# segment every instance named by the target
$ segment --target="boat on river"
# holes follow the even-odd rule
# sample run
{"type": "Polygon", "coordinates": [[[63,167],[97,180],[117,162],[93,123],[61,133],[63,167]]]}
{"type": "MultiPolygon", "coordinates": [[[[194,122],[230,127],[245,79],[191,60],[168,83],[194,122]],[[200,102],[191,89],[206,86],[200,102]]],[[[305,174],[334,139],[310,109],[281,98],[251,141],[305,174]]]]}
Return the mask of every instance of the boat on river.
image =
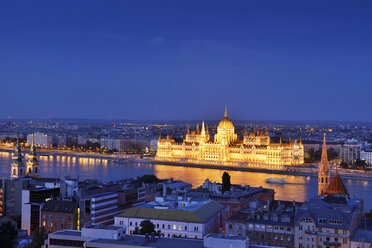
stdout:
{"type": "Polygon", "coordinates": [[[284,178],[268,178],[267,180],[266,178],[266,183],[273,183],[280,184],[284,184],[286,183],[284,178]]]}

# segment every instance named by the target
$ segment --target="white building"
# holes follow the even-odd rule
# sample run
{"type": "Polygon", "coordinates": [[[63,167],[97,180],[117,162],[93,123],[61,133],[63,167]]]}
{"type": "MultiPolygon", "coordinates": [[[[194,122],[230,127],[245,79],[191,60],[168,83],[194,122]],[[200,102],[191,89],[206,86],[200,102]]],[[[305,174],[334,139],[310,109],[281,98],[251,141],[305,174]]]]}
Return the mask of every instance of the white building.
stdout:
{"type": "Polygon", "coordinates": [[[144,220],[150,220],[155,226],[155,230],[160,232],[165,237],[178,237],[202,239],[206,235],[209,233],[217,233],[221,231],[224,224],[225,219],[227,219],[229,212],[229,208],[214,201],[207,200],[177,197],[156,197],[154,201],[128,209],[121,214],[115,217],[115,226],[125,226],[127,235],[133,232],[136,228],[140,229],[140,223],[144,220]]]}
{"type": "Polygon", "coordinates": [[[360,155],[360,159],[363,160],[364,160],[370,164],[372,164],[372,150],[363,150],[365,151],[361,151],[360,155]]]}
{"type": "MultiPolygon", "coordinates": [[[[34,142],[36,146],[48,147],[52,146],[53,142],[53,136],[51,135],[39,133],[35,133],[34,136],[34,142]]],[[[31,145],[32,143],[32,138],[33,134],[28,134],[27,137],[27,141],[28,145],[31,145]]]]}
{"type": "Polygon", "coordinates": [[[115,150],[120,151],[120,139],[106,138],[101,138],[101,143],[100,141],[101,149],[102,149],[115,150]]]}

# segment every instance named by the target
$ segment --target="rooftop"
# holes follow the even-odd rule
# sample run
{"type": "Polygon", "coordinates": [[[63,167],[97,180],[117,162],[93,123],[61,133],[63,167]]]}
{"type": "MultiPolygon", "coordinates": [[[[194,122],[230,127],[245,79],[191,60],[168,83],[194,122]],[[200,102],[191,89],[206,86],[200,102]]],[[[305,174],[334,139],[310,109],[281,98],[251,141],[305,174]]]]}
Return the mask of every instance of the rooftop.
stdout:
{"type": "Polygon", "coordinates": [[[42,211],[59,212],[73,213],[77,205],[76,203],[72,201],[62,200],[50,200],[46,202],[42,209],[42,211]]]}
{"type": "Polygon", "coordinates": [[[133,207],[125,211],[122,214],[118,215],[122,217],[137,218],[154,219],[165,220],[195,222],[199,223],[203,223],[207,221],[220,211],[226,207],[214,201],[206,200],[194,199],[182,200],[176,200],[172,196],[173,201],[168,200],[171,198],[166,198],[165,202],[156,202],[156,201],[148,203],[135,207],[133,207]]]}
{"type": "Polygon", "coordinates": [[[122,227],[117,226],[103,225],[90,225],[83,228],[92,229],[98,229],[113,230],[118,230],[124,228],[122,227]]]}
{"type": "Polygon", "coordinates": [[[221,239],[236,240],[240,240],[244,241],[250,238],[247,238],[249,237],[243,236],[229,235],[221,234],[211,233],[204,237],[207,238],[214,238],[221,239]]]}
{"type": "Polygon", "coordinates": [[[146,242],[146,237],[139,235],[126,235],[123,239],[119,240],[103,239],[97,239],[88,241],[87,244],[97,243],[106,244],[111,244],[127,246],[150,247],[173,248],[175,247],[180,248],[203,248],[203,241],[201,240],[182,239],[180,238],[174,239],[176,238],[165,238],[161,237],[155,239],[155,241],[146,242]]]}
{"type": "Polygon", "coordinates": [[[50,234],[60,235],[73,236],[81,236],[81,231],[75,230],[64,230],[60,231],[57,231],[53,233],[50,234]]]}

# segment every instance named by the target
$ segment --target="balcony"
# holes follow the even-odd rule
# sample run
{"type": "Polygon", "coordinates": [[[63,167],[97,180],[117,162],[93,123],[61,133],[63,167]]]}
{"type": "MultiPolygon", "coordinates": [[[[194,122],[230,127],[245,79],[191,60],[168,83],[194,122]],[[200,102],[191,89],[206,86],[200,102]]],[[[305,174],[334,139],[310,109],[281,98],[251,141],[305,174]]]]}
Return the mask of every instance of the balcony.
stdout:
{"type": "Polygon", "coordinates": [[[324,245],[331,246],[341,246],[341,243],[337,241],[324,241],[324,243],[323,241],[324,245]]]}
{"type": "Polygon", "coordinates": [[[306,235],[307,234],[311,234],[316,235],[317,233],[317,231],[305,230],[306,235]]]}

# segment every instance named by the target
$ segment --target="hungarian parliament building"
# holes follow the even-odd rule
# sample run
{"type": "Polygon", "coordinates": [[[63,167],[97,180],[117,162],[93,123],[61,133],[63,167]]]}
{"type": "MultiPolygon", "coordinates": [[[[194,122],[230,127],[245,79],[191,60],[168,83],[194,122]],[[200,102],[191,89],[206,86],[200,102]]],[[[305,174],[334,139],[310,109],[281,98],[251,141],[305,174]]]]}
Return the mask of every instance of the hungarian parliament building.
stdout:
{"type": "Polygon", "coordinates": [[[202,123],[201,132],[197,126],[196,131],[187,130],[186,138],[181,142],[177,142],[169,136],[165,138],[159,137],[156,160],[186,163],[191,163],[247,166],[260,167],[270,169],[281,169],[285,166],[291,166],[302,165],[304,162],[304,149],[301,141],[291,140],[287,143],[282,143],[282,140],[278,143],[272,143],[268,135],[267,128],[265,133],[256,130],[252,133],[245,132],[243,139],[238,139],[234,126],[227,114],[226,108],[224,118],[218,123],[217,132],[214,136],[214,140],[210,140],[210,135],[206,126],[202,123]]]}

